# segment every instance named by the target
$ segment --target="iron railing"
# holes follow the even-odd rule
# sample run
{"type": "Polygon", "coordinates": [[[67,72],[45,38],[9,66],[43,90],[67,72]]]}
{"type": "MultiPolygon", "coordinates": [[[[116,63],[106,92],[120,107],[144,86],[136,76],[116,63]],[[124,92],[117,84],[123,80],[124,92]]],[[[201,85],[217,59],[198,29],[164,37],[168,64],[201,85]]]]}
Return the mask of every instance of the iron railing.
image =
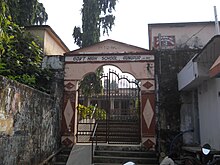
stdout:
{"type": "Polygon", "coordinates": [[[98,124],[96,121],[91,137],[92,142],[91,153],[91,159],[93,164],[94,152],[94,139],[95,141],[95,149],[97,146],[97,136],[96,132],[98,125],[98,124]]]}

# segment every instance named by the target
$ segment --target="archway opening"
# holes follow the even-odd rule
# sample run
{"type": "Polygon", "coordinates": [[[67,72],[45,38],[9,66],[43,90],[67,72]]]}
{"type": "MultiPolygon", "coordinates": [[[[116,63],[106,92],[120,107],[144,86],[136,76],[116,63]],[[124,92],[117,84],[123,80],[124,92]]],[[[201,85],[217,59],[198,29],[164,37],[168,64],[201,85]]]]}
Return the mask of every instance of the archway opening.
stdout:
{"type": "Polygon", "coordinates": [[[88,142],[91,140],[86,135],[90,135],[96,122],[104,128],[106,133],[103,133],[102,141],[110,143],[140,143],[140,82],[134,78],[135,77],[128,73],[123,73],[120,69],[114,66],[110,65],[106,65],[97,69],[95,73],[89,73],[85,75],[82,81],[79,82],[80,86],[78,90],[79,95],[78,96],[78,114],[77,118],[78,123],[77,130],[77,142],[88,142]],[[80,138],[81,133],[83,134],[80,138]]]}

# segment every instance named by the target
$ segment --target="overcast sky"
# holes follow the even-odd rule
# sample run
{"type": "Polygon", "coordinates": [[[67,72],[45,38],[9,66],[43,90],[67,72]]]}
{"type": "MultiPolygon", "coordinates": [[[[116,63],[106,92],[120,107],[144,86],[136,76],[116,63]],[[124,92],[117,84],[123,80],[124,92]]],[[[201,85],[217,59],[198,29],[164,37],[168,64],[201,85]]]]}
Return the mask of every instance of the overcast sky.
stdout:
{"type": "MultiPolygon", "coordinates": [[[[220,18],[220,0],[118,0],[115,13],[116,19],[112,31],[109,36],[102,37],[101,40],[107,39],[108,38],[122,42],[140,47],[148,49],[148,24],[155,23],[164,23],[187,22],[214,21],[214,4],[217,8],[218,21],[220,18]]],[[[81,25],[81,12],[82,4],[83,0],[40,0],[44,5],[49,16],[49,18],[46,24],[50,26],[57,34],[69,48],[70,50],[74,50],[78,48],[74,43],[72,35],[74,26],[78,26],[81,25]]]]}

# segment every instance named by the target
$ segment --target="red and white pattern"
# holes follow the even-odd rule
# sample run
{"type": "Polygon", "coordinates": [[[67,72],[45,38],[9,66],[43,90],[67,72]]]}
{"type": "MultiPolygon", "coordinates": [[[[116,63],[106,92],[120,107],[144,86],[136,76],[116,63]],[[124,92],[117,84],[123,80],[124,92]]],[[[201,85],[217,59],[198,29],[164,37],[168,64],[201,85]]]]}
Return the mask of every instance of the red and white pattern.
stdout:
{"type": "Polygon", "coordinates": [[[76,104],[75,106],[76,100],[76,90],[77,84],[76,86],[77,81],[65,81],[64,84],[65,91],[64,92],[64,106],[62,114],[62,128],[61,130],[62,136],[61,138],[62,144],[69,146],[74,144],[74,130],[75,124],[76,104]]]}

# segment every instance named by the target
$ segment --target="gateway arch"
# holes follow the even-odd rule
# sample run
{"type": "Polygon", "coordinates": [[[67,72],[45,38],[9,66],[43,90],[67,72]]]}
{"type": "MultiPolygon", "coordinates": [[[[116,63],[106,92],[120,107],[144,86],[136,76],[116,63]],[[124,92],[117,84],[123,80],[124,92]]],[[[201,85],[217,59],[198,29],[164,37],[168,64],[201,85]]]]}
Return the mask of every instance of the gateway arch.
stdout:
{"type": "Polygon", "coordinates": [[[113,40],[108,39],[88,47],[79,49],[69,52],[65,53],[65,65],[64,88],[64,102],[62,111],[61,140],[62,144],[71,146],[76,142],[77,126],[77,112],[79,89],[79,83],[83,78],[86,74],[93,72],[95,73],[97,69],[105,65],[112,65],[118,67],[121,71],[125,73],[129,73],[134,76],[137,81],[140,82],[140,96],[139,94],[140,104],[139,122],[140,130],[140,143],[149,148],[155,148],[156,142],[156,119],[155,104],[156,100],[155,87],[155,60],[153,52],[146,49],[141,48],[123,43],[113,40]]]}

